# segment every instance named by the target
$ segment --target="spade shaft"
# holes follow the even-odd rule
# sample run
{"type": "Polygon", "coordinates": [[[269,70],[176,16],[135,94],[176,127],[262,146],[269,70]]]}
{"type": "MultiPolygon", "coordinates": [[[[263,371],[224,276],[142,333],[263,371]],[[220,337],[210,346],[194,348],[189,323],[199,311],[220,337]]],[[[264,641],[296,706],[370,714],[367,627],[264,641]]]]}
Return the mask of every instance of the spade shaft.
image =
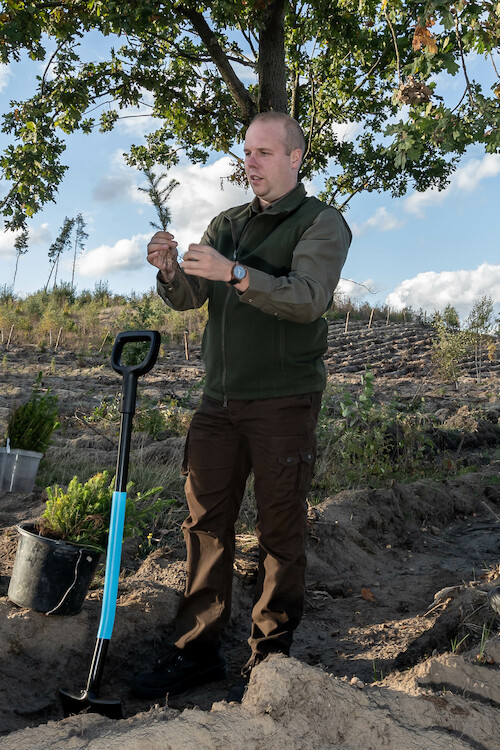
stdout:
{"type": "Polygon", "coordinates": [[[106,559],[104,587],[99,626],[89,673],[85,689],[77,696],[65,690],[59,690],[60,699],[65,717],[85,710],[99,713],[114,719],[124,718],[121,700],[100,698],[100,691],[106,657],[115,619],[127,494],[126,493],[133,415],[135,411],[137,380],[139,376],[148,372],[154,366],[160,346],[160,334],[156,331],[133,331],[118,334],[112,350],[111,363],[113,369],[123,375],[122,397],[120,409],[121,419],[115,485],[112,499],[106,559]],[[126,343],[149,342],[149,350],[143,361],[136,365],[126,366],[121,363],[121,354],[126,343]]]}

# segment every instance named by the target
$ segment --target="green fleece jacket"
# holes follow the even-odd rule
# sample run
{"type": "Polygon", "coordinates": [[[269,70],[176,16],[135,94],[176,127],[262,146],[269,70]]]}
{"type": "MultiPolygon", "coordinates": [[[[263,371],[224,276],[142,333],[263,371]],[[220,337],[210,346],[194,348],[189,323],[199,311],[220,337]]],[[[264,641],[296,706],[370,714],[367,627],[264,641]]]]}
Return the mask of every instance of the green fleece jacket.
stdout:
{"type": "Polygon", "coordinates": [[[249,269],[249,287],[242,295],[232,286],[187,275],[179,268],[170,284],[164,284],[158,277],[158,293],[176,311],[200,307],[208,298],[208,320],[202,342],[202,356],[206,365],[205,394],[217,400],[271,398],[324,390],[326,379],[323,355],[327,347],[327,325],[322,315],[330,305],[351,240],[351,233],[340,212],[307,195],[300,182],[292,191],[260,213],[257,201],[224,211],[211,222],[200,243],[213,247],[225,257],[235,259],[249,269]]]}

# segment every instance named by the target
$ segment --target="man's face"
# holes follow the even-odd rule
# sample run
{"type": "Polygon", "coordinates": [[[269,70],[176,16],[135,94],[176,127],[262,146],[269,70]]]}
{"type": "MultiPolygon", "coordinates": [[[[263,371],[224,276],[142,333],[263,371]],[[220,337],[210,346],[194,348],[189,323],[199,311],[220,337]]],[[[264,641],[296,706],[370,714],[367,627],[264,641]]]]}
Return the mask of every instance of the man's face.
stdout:
{"type": "Polygon", "coordinates": [[[289,192],[296,184],[301,155],[300,149],[293,150],[291,154],[287,154],[285,145],[286,133],[283,122],[258,121],[249,126],[246,135],[244,148],[245,158],[245,170],[250,186],[264,208],[272,202],[289,192]]]}

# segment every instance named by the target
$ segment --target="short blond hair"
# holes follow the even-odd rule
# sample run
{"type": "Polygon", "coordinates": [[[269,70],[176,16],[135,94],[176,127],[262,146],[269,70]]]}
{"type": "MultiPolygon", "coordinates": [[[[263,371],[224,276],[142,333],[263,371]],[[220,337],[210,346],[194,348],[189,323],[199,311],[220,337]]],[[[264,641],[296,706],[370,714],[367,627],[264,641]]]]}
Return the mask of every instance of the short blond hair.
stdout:
{"type": "Polygon", "coordinates": [[[293,118],[287,114],[282,112],[269,110],[271,111],[262,112],[256,115],[252,120],[250,125],[258,121],[271,122],[282,122],[285,128],[286,135],[285,142],[285,146],[287,153],[291,153],[294,149],[300,149],[303,157],[306,149],[306,143],[304,134],[298,122],[293,118]]]}

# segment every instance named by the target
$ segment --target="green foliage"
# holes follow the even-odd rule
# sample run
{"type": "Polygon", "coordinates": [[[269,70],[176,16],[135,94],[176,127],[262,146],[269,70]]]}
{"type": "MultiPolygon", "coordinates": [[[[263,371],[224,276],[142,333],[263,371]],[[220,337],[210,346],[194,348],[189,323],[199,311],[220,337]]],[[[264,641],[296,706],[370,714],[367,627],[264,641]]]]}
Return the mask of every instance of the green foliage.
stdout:
{"type": "Polygon", "coordinates": [[[491,336],[494,326],[493,312],[494,308],[492,297],[485,294],[482,298],[475,300],[470,313],[466,321],[466,325],[469,337],[470,345],[473,352],[476,377],[477,383],[481,380],[484,361],[488,354],[491,341],[491,336]]]}
{"type": "Polygon", "coordinates": [[[396,404],[382,405],[376,401],[374,393],[374,376],[368,367],[362,378],[360,391],[356,398],[346,391],[340,394],[327,389],[324,396],[318,424],[318,458],[316,474],[312,488],[313,496],[323,499],[325,494],[362,486],[378,486],[391,479],[407,479],[427,473],[426,456],[430,442],[424,429],[429,425],[429,419],[421,413],[399,411],[396,404]]]}
{"type": "Polygon", "coordinates": [[[37,327],[37,333],[42,337],[48,336],[51,332],[55,338],[59,329],[71,327],[71,320],[66,312],[61,307],[56,298],[52,297],[43,312],[37,327]]]}
{"type": "Polygon", "coordinates": [[[490,333],[493,327],[493,313],[494,307],[492,297],[485,294],[482,298],[475,300],[472,307],[466,322],[467,329],[473,334],[480,336],[490,333]]]}
{"type": "Polygon", "coordinates": [[[14,290],[12,286],[7,284],[0,285],[0,304],[4,305],[7,304],[13,304],[15,300],[14,290]]]}
{"type": "Polygon", "coordinates": [[[460,322],[458,313],[455,307],[449,304],[445,306],[442,315],[442,320],[445,325],[448,329],[456,330],[460,328],[460,322]]]}
{"type": "MultiPolygon", "coordinates": [[[[114,481],[109,472],[105,471],[93,476],[83,484],[74,475],[65,492],[58,485],[47,487],[48,500],[40,524],[40,530],[43,535],[62,539],[83,546],[104,551],[108,534],[114,481]]],[[[124,538],[142,535],[146,527],[153,522],[157,514],[174,501],[150,500],[161,491],[162,487],[154,487],[143,494],[137,493],[134,498],[127,496],[124,529],[124,538]]],[[[131,493],[134,485],[130,482],[127,486],[127,493],[131,493]]]]}
{"type": "Polygon", "coordinates": [[[463,371],[462,362],[468,348],[468,339],[466,333],[449,326],[444,319],[437,317],[433,324],[436,335],[432,350],[432,360],[435,365],[440,376],[444,381],[451,382],[456,382],[463,371]]]}
{"type": "Polygon", "coordinates": [[[34,384],[31,397],[28,402],[15,408],[8,419],[7,430],[7,437],[10,442],[10,447],[44,453],[51,441],[52,434],[59,425],[57,410],[57,396],[51,394],[49,389],[43,393],[41,385],[42,373],[40,372],[34,384]]]}
{"type": "Polygon", "coordinates": [[[100,401],[99,405],[94,408],[90,415],[85,417],[85,421],[90,424],[96,424],[105,422],[118,426],[120,422],[120,415],[119,408],[121,399],[120,395],[117,395],[113,398],[105,398],[100,401]]]}
{"type": "Polygon", "coordinates": [[[135,426],[137,431],[146,433],[155,440],[159,440],[165,437],[166,425],[165,415],[156,399],[146,397],[142,397],[139,404],[135,417],[135,426]]]}
{"type": "MultiPolygon", "coordinates": [[[[166,433],[172,436],[182,436],[186,435],[193,411],[183,399],[171,398],[166,401],[160,401],[143,395],[138,401],[134,421],[137,432],[145,432],[155,440],[165,439],[166,433]]],[[[118,394],[112,399],[103,399],[100,403],[85,420],[88,424],[100,425],[110,425],[117,429],[120,422],[120,414],[119,409],[121,398],[118,394]]]]}
{"type": "Polygon", "coordinates": [[[452,653],[458,653],[460,648],[469,636],[469,634],[467,634],[459,640],[458,636],[457,635],[454,639],[453,637],[450,642],[451,648],[452,653]]]}
{"type": "Polygon", "coordinates": [[[299,3],[214,0],[210,2],[159,3],[155,0],[37,4],[7,0],[1,3],[0,62],[17,60],[25,49],[34,61],[50,61],[53,76],[40,75],[31,99],[9,103],[2,128],[13,140],[0,158],[0,166],[11,187],[1,205],[9,227],[17,228],[54,197],[66,169],[61,162],[65,144],[62,137],[77,131],[88,133],[98,125],[104,133],[112,128],[125,108],[139,107],[146,91],[153,102],[151,113],[162,124],[129,152],[128,161],[139,168],[176,164],[182,149],[190,160],[205,162],[211,149],[232,155],[254,113],[271,109],[288,112],[300,121],[308,138],[302,176],[325,174],[323,198],[340,206],[359,191],[387,191],[401,197],[411,184],[419,191],[434,185],[442,189],[468,145],[479,142],[490,153],[500,150],[500,90],[494,69],[500,37],[497,2],[457,3],[349,0],[337,4],[321,0],[299,3]],[[80,42],[91,32],[110,38],[108,59],[85,60],[79,57],[80,42]],[[494,83],[489,89],[481,85],[466,66],[469,55],[481,55],[492,64],[494,83]],[[465,93],[458,101],[443,102],[452,76],[461,76],[465,93]],[[353,140],[338,137],[337,126],[356,124],[353,140]],[[111,96],[114,104],[96,119],[111,96]]]}
{"type": "Polygon", "coordinates": [[[106,280],[95,282],[94,291],[92,295],[95,302],[103,306],[109,305],[112,299],[113,295],[112,291],[110,289],[109,284],[110,283],[106,280]]]}
{"type": "Polygon", "coordinates": [[[46,291],[53,273],[54,273],[54,287],[56,286],[57,280],[57,274],[60,257],[65,250],[69,248],[71,241],[71,234],[76,220],[65,217],[62,227],[56,239],[49,248],[48,255],[51,264],[51,268],[47,282],[45,286],[46,291]]]}
{"type": "Polygon", "coordinates": [[[177,399],[172,398],[164,406],[164,419],[167,427],[170,433],[175,436],[186,436],[187,434],[190,422],[193,415],[193,410],[183,406],[177,399]]]}
{"type": "Polygon", "coordinates": [[[139,187],[139,190],[147,194],[156,212],[159,223],[154,222],[150,222],[151,228],[166,231],[171,220],[171,216],[167,201],[173,191],[179,184],[176,180],[172,179],[165,186],[161,186],[162,181],[166,179],[166,174],[162,173],[156,176],[148,165],[143,170],[148,183],[148,188],[139,187]]]}
{"type": "MultiPolygon", "coordinates": [[[[140,330],[158,330],[162,325],[167,314],[167,308],[165,304],[155,293],[151,292],[150,294],[144,296],[135,304],[124,309],[117,322],[117,326],[119,330],[133,331],[140,330]]],[[[127,366],[137,364],[144,360],[149,350],[149,342],[141,342],[139,343],[130,343],[125,346],[121,358],[121,363],[127,366]]]]}

